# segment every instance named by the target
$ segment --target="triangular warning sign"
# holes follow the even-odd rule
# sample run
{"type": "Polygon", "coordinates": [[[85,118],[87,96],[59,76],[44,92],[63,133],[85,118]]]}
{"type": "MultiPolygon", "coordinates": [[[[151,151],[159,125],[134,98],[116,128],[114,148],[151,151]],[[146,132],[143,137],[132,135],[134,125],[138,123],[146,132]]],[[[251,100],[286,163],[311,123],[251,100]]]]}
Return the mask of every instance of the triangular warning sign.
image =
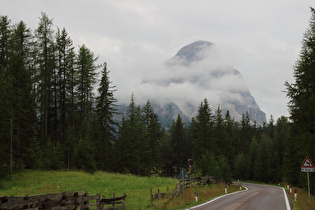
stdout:
{"type": "Polygon", "coordinates": [[[314,168],[315,166],[314,165],[309,158],[310,157],[306,157],[301,166],[303,168],[314,168]]]}

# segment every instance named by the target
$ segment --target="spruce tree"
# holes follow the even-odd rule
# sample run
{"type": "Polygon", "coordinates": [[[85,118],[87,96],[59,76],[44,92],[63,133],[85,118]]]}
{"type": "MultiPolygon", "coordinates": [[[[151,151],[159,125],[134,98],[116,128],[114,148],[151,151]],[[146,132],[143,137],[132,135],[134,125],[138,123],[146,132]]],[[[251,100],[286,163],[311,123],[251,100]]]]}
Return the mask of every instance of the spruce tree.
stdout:
{"type": "MultiPolygon", "coordinates": [[[[28,58],[30,50],[30,43],[31,35],[30,31],[22,21],[14,29],[10,43],[10,51],[8,54],[9,58],[8,65],[8,77],[11,84],[11,89],[8,90],[10,95],[11,119],[11,137],[13,138],[14,148],[14,157],[15,167],[19,169],[19,163],[28,159],[28,154],[23,155],[23,151],[27,151],[34,137],[34,133],[35,111],[32,96],[32,85],[30,72],[28,70],[28,58]]],[[[31,160],[28,163],[24,162],[27,167],[31,167],[31,160]]]]}
{"type": "Polygon", "coordinates": [[[78,103],[79,107],[80,119],[81,123],[84,120],[90,121],[92,116],[92,108],[94,97],[93,91],[94,85],[96,82],[96,70],[98,67],[95,62],[97,61],[98,57],[95,56],[93,52],[84,45],[80,46],[76,61],[77,72],[78,76],[78,84],[77,88],[78,94],[78,103]]]}
{"type": "Polygon", "coordinates": [[[12,32],[11,27],[12,27],[10,21],[7,16],[0,16],[0,90],[2,94],[0,94],[0,144],[2,145],[0,148],[0,179],[4,178],[8,175],[12,176],[11,175],[12,171],[12,155],[12,149],[11,145],[13,144],[10,137],[10,97],[9,90],[11,89],[11,85],[8,79],[8,75],[7,71],[8,71],[7,65],[8,61],[9,41],[12,32]]]}
{"type": "MultiPolygon", "coordinates": [[[[285,83],[287,90],[287,96],[289,99],[288,105],[292,122],[292,127],[290,141],[292,145],[297,150],[297,154],[286,160],[287,164],[291,162],[294,166],[291,167],[293,171],[290,174],[288,178],[292,183],[298,183],[298,178],[300,174],[300,165],[307,155],[311,160],[315,161],[315,120],[314,116],[315,110],[315,59],[315,9],[311,7],[311,18],[309,23],[309,27],[305,33],[302,43],[302,48],[298,59],[294,67],[294,74],[295,82],[291,83],[287,82],[285,83]]],[[[312,181],[312,186],[315,186],[315,181],[312,181]]]]}
{"type": "Polygon", "coordinates": [[[121,156],[121,162],[123,167],[123,172],[128,172],[133,174],[142,175],[149,175],[149,168],[146,167],[147,151],[149,144],[148,139],[147,141],[147,136],[144,119],[141,113],[141,108],[135,104],[135,99],[134,94],[132,94],[130,103],[127,109],[127,116],[123,118],[123,120],[119,129],[119,152],[121,156]]]}
{"type": "Polygon", "coordinates": [[[243,152],[244,154],[248,154],[249,148],[251,142],[252,136],[252,127],[250,123],[250,120],[248,112],[245,113],[247,114],[243,114],[242,117],[241,121],[240,138],[240,148],[243,152]]]}
{"type": "Polygon", "coordinates": [[[178,113],[178,115],[175,122],[174,119],[170,129],[171,144],[173,156],[172,160],[173,164],[172,164],[176,169],[178,171],[174,171],[172,172],[177,174],[180,170],[181,168],[185,168],[188,164],[188,160],[189,156],[187,154],[187,147],[184,129],[184,124],[180,115],[178,113]]]}
{"type": "Polygon", "coordinates": [[[148,142],[148,147],[146,153],[147,158],[146,159],[146,165],[150,170],[150,171],[158,169],[161,163],[161,160],[159,152],[159,142],[162,136],[161,126],[158,120],[158,118],[154,111],[153,107],[151,105],[150,101],[148,100],[142,110],[145,126],[146,137],[148,142]]]}
{"type": "Polygon", "coordinates": [[[53,74],[55,67],[54,40],[53,21],[44,13],[42,13],[40,19],[39,25],[35,32],[37,47],[38,51],[37,58],[37,65],[39,73],[38,78],[38,89],[37,93],[39,98],[38,99],[39,108],[38,113],[40,113],[39,120],[39,134],[41,135],[41,139],[45,142],[52,132],[52,121],[51,117],[53,96],[52,92],[52,88],[53,74]]]}
{"type": "Polygon", "coordinates": [[[214,131],[213,127],[214,127],[213,117],[211,111],[211,109],[206,98],[204,100],[199,107],[198,111],[198,115],[196,117],[196,127],[197,137],[194,142],[193,153],[193,157],[194,161],[198,161],[199,157],[204,154],[208,151],[215,152],[213,149],[214,141],[213,135],[214,131]]]}
{"type": "Polygon", "coordinates": [[[74,50],[73,43],[67,32],[64,27],[61,31],[58,27],[56,38],[56,69],[56,90],[55,94],[56,98],[55,102],[56,106],[56,114],[57,112],[55,123],[58,125],[56,129],[56,137],[61,143],[65,142],[67,126],[68,121],[67,116],[69,116],[69,111],[70,95],[68,90],[67,92],[67,84],[71,79],[71,74],[73,70],[74,59],[73,50],[74,50]]]}
{"type": "Polygon", "coordinates": [[[113,149],[113,145],[115,144],[118,124],[118,122],[114,120],[114,115],[118,114],[117,109],[117,100],[114,96],[114,92],[116,91],[115,86],[111,85],[111,82],[109,78],[109,72],[107,69],[107,65],[108,64],[104,63],[102,73],[101,71],[102,77],[99,85],[98,92],[99,96],[96,99],[96,114],[97,114],[100,131],[100,138],[98,142],[97,141],[98,147],[99,160],[102,170],[108,170],[110,165],[112,161],[111,158],[114,154],[112,153],[113,149]]]}

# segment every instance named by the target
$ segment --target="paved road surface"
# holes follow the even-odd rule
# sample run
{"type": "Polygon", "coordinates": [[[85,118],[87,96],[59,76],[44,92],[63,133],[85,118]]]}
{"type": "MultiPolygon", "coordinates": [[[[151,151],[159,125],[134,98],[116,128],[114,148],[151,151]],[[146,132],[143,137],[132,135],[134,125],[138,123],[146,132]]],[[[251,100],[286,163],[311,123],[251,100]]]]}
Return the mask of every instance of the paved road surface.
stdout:
{"type": "Polygon", "coordinates": [[[265,185],[251,184],[243,183],[245,184],[241,184],[248,189],[248,190],[226,195],[210,201],[204,204],[197,206],[189,208],[191,210],[211,210],[262,210],[291,210],[290,206],[288,202],[288,199],[284,192],[283,188],[272,186],[265,185]]]}

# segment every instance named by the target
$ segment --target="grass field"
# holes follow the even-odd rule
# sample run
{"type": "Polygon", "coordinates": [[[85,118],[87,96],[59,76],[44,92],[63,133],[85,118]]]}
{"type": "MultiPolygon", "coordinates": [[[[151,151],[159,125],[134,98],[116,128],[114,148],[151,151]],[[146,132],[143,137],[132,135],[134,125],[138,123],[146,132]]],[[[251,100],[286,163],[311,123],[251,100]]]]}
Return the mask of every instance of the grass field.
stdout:
{"type": "MultiPolygon", "coordinates": [[[[154,206],[151,208],[150,199],[150,187],[153,191],[153,194],[157,194],[158,190],[162,193],[171,193],[178,181],[177,179],[154,177],[142,177],[131,175],[126,175],[113,173],[97,172],[93,174],[77,171],[48,171],[22,170],[14,173],[11,181],[3,180],[0,184],[0,196],[16,196],[35,195],[53,193],[68,191],[78,191],[83,190],[91,195],[96,194],[104,195],[107,197],[112,197],[114,191],[117,197],[127,193],[126,209],[181,209],[208,201],[210,199],[224,194],[225,184],[218,184],[207,186],[198,186],[185,189],[185,202],[184,204],[182,190],[168,205],[164,205],[169,198],[169,194],[163,199],[153,201],[154,206]],[[195,201],[195,192],[198,192],[198,202],[195,201]]],[[[290,194],[288,190],[287,191],[293,205],[293,210],[302,210],[315,209],[315,195],[309,199],[307,191],[300,188],[293,188],[298,191],[297,201],[294,201],[294,193],[290,194]]],[[[239,186],[230,185],[227,192],[233,192],[239,190],[239,186]]]]}
{"type": "Polygon", "coordinates": [[[290,198],[294,210],[315,210],[315,196],[313,195],[309,198],[307,190],[300,188],[293,188],[291,194],[289,190],[287,190],[286,186],[284,186],[290,198]],[[294,194],[294,190],[297,189],[297,198],[295,202],[294,194]]]}
{"type": "MultiPolygon", "coordinates": [[[[161,193],[171,193],[178,181],[177,179],[154,177],[142,177],[131,175],[126,175],[113,173],[97,172],[93,174],[77,171],[46,171],[24,170],[13,173],[12,181],[2,181],[0,184],[0,196],[20,196],[46,194],[68,191],[79,191],[83,190],[91,195],[98,194],[104,195],[107,197],[112,197],[114,191],[117,198],[125,193],[127,196],[126,203],[126,209],[180,209],[189,206],[196,205],[194,193],[198,191],[199,203],[209,200],[211,198],[224,194],[224,184],[198,187],[192,187],[185,190],[186,204],[183,203],[182,192],[180,192],[167,206],[165,204],[169,195],[162,199],[158,202],[155,198],[153,207],[151,207],[150,200],[150,187],[153,191],[153,195],[157,193],[159,188],[161,193]]],[[[238,187],[230,185],[229,190],[234,191],[238,189],[238,187]]]]}
{"type": "MultiPolygon", "coordinates": [[[[225,184],[221,183],[222,184],[213,184],[209,186],[196,186],[185,189],[185,204],[183,201],[183,192],[181,191],[169,204],[165,205],[167,199],[162,200],[161,205],[157,204],[157,201],[155,201],[156,207],[158,209],[182,209],[190,207],[196,205],[201,204],[214,198],[225,194],[225,184]],[[195,192],[197,192],[198,196],[198,202],[196,202],[195,197],[195,192]]],[[[231,186],[227,186],[228,192],[229,193],[234,192],[239,190],[239,186],[233,185],[229,185],[231,186]]]]}

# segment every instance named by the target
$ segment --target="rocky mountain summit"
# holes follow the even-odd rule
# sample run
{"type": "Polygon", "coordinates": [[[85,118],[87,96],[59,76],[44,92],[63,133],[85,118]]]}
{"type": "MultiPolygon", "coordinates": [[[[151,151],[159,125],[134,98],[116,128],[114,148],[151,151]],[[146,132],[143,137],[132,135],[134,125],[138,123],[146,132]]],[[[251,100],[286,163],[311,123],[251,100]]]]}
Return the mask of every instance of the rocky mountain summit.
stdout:
{"type": "MultiPolygon", "coordinates": [[[[248,112],[251,121],[260,124],[266,122],[266,115],[260,108],[251,94],[240,72],[224,63],[224,59],[220,56],[219,51],[216,45],[210,42],[204,41],[196,41],[180,49],[175,56],[165,62],[164,69],[159,72],[155,72],[143,79],[138,91],[143,93],[140,94],[150,101],[161,122],[165,126],[171,123],[172,119],[176,118],[180,113],[184,121],[190,121],[192,117],[197,115],[198,108],[203,100],[207,98],[212,110],[216,110],[219,105],[223,112],[223,117],[229,109],[230,115],[237,121],[241,120],[243,113],[248,112]],[[145,90],[151,90],[150,94],[146,95],[145,90]]],[[[139,93],[135,92],[136,96],[139,93]]]]}

